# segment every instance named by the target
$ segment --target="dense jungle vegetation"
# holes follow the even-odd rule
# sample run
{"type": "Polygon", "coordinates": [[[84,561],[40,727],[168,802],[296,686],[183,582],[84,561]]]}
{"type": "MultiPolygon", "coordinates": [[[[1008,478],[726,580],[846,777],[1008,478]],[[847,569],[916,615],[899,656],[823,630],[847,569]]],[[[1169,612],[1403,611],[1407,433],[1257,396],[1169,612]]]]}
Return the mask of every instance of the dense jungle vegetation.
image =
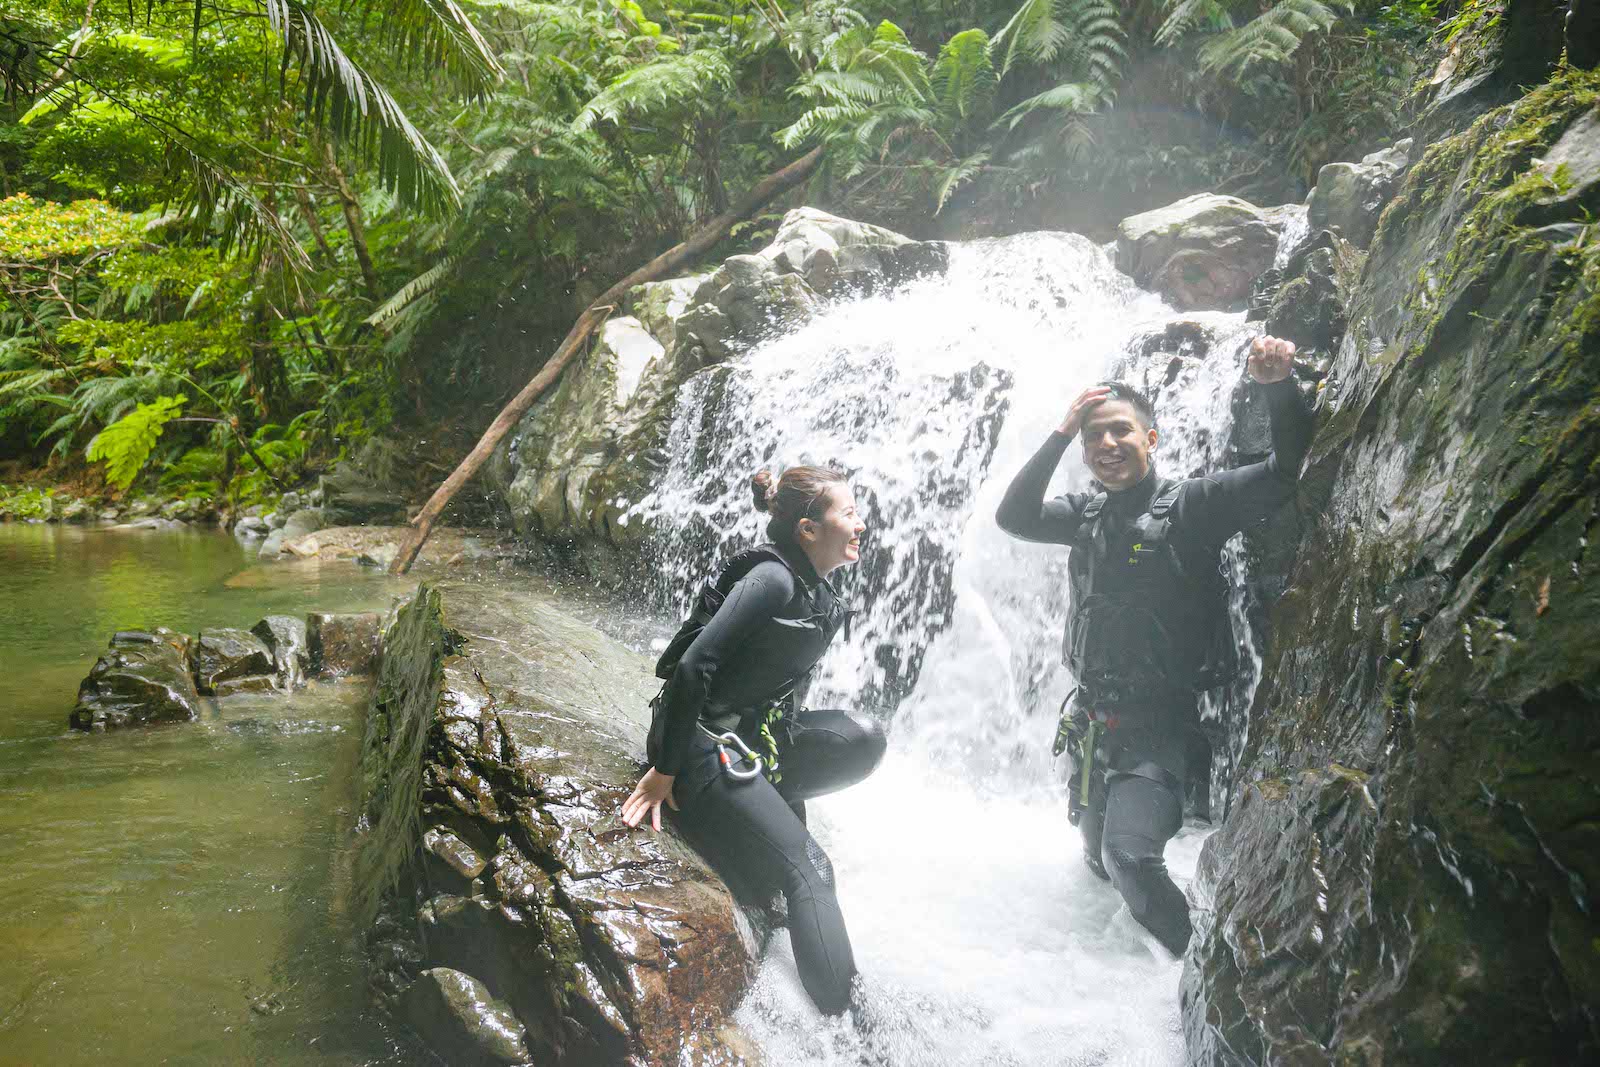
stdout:
{"type": "MultiPolygon", "coordinates": [[[[1300,199],[1321,164],[1365,154],[1391,140],[1429,45],[1500,17],[1493,2],[1278,0],[579,0],[0,0],[0,483],[13,514],[38,506],[48,484],[71,483],[83,491],[142,489],[234,507],[268,498],[377,435],[421,444],[418,476],[437,480],[595,294],[807,148],[824,145],[824,163],[798,200],[921,236],[962,237],[1048,226],[1086,229],[1194,191],[1214,189],[1269,203],[1300,199]]],[[[722,252],[750,248],[782,211],[738,229],[722,252]]]]}

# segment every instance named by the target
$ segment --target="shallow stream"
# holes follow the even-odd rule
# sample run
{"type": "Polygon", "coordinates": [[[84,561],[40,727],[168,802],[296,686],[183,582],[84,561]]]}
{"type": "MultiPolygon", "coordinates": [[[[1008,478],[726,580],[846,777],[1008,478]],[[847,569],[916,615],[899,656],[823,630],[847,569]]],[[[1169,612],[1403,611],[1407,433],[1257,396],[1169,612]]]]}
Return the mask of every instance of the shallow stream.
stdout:
{"type": "Polygon", "coordinates": [[[212,702],[197,723],[87,735],[65,727],[78,685],[115,629],[161,625],[192,633],[209,626],[249,626],[266,613],[382,609],[392,593],[414,585],[314,563],[251,567],[233,538],[213,531],[157,532],[7,524],[0,530],[0,872],[0,1064],[247,1063],[349,1065],[411,1062],[370,1015],[352,928],[345,914],[346,874],[366,685],[316,683],[290,696],[247,694],[212,702]]]}

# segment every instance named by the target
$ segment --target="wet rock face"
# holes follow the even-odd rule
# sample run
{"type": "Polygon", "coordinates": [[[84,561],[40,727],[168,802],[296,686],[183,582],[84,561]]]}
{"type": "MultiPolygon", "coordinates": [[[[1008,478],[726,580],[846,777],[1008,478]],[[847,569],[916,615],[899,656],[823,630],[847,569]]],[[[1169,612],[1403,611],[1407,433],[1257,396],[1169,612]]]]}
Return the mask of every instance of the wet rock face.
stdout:
{"type": "Polygon", "coordinates": [[[204,695],[224,695],[234,692],[270,689],[275,687],[275,666],[272,650],[254,633],[231,627],[201,630],[193,650],[193,670],[196,688],[204,695]]]}
{"type": "Polygon", "coordinates": [[[287,690],[298,687],[310,673],[311,665],[306,622],[298,617],[279,615],[265,616],[249,631],[264,644],[272,658],[272,667],[278,688],[287,690]]]}
{"type": "Polygon", "coordinates": [[[1164,207],[1125,218],[1119,225],[1116,255],[1117,266],[1141,285],[1161,293],[1181,310],[1226,309],[1242,303],[1249,295],[1252,281],[1272,264],[1277,246],[1277,228],[1264,212],[1240,198],[1210,194],[1197,194],[1164,207]]]}
{"type": "Polygon", "coordinates": [[[72,728],[95,732],[149,723],[197,720],[200,698],[188,665],[192,638],[161,628],[150,631],[120,631],[112,637],[109,650],[100,657],[82,684],[69,720],[72,728]]]}
{"type": "Polygon", "coordinates": [[[507,501],[517,532],[577,548],[584,564],[604,568],[636,552],[646,532],[644,525],[618,522],[624,510],[649,491],[666,460],[662,451],[676,399],[685,382],[812,316],[828,297],[870,290],[945,268],[949,254],[944,244],[915,242],[889,231],[806,208],[789,211],[770,245],[756,254],[731,257],[708,274],[642,286],[629,293],[622,314],[605,323],[591,347],[529,413],[491,461],[488,474],[507,501]]]}
{"type": "Polygon", "coordinates": [[[1357,248],[1366,248],[1374,235],[1381,212],[1410,164],[1413,141],[1407,139],[1386,150],[1369,154],[1358,163],[1336,162],[1323,166],[1308,200],[1308,220],[1313,229],[1334,229],[1357,248]]]}
{"type": "Polygon", "coordinates": [[[506,1062],[520,1032],[531,1063],[573,1064],[728,1062],[718,1032],[753,974],[755,942],[726,888],[674,832],[629,831],[615,815],[640,772],[646,702],[654,689],[647,663],[532,595],[472,586],[421,589],[388,633],[384,665],[363,751],[367,833],[358,862],[358,885],[379,891],[367,906],[374,986],[383,1002],[413,1026],[445,1062],[506,1062]]]}
{"type": "Polygon", "coordinates": [[[1571,71],[1430,149],[1409,173],[1379,226],[1324,393],[1327,411],[1301,489],[1313,512],[1287,592],[1277,608],[1241,767],[1242,799],[1204,851],[1196,884],[1196,932],[1183,983],[1184,1021],[1193,1063],[1593,1062],[1600,1054],[1600,972],[1593,895],[1600,880],[1600,658],[1600,557],[1591,547],[1600,524],[1600,363],[1600,230],[1600,165],[1572,139],[1600,100],[1600,77],[1571,71]]]}
{"type": "Polygon", "coordinates": [[[376,672],[382,648],[379,616],[375,613],[331,614],[311,613],[306,620],[307,650],[311,671],[322,677],[370,676],[376,672]]]}

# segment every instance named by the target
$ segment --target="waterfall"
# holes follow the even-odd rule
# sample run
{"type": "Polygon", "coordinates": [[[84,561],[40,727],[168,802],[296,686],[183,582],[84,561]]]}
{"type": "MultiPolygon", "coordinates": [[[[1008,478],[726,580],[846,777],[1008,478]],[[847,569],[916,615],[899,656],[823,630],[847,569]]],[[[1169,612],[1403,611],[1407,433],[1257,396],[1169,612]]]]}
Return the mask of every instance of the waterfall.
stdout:
{"type": "MultiPolygon", "coordinates": [[[[860,565],[837,573],[844,595],[858,610],[850,640],[838,639],[822,664],[809,704],[871,710],[890,723],[890,755],[872,780],[810,806],[812,829],[832,857],[863,983],[856,1017],[824,1021],[808,1004],[780,935],[738,1017],[771,1064],[1149,1064],[1182,1062],[1177,990],[1180,970],[1131,919],[1113,889],[1085,868],[1063,795],[1066,767],[1049,756],[1058,706],[1072,684],[1058,657],[1066,606],[1066,548],[1016,542],[997,528],[992,516],[1008,482],[1088,385],[1118,375],[1156,395],[1161,436],[1155,459],[1164,475],[1188,476],[1223,462],[1249,330],[1240,314],[1179,314],[1114,269],[1107,251],[1074,234],[1030,234],[954,246],[948,272],[869,297],[839,302],[802,327],[696,378],[680,395],[669,442],[669,464],[655,492],[632,507],[627,520],[651,523],[661,602],[680,613],[695,585],[732,551],[760,539],[764,518],[751,509],[747,475],[758,467],[824,462],[847,471],[868,526],[860,565]]],[[[1167,859],[1180,885],[1191,877],[1205,828],[1194,824],[1168,847],[1167,859]]],[[[1051,494],[1089,484],[1075,444],[1052,482],[1051,494]]],[[[1227,559],[1238,587],[1243,565],[1236,551],[1227,559]]]]}

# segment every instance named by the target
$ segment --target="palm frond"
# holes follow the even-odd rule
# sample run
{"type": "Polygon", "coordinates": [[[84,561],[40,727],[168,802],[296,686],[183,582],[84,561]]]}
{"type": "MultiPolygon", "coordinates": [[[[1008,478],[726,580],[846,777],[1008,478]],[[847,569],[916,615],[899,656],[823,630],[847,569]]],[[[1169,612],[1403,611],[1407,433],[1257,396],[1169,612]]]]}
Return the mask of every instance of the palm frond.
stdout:
{"type": "Polygon", "coordinates": [[[364,324],[376,327],[384,327],[392,320],[404,312],[424,296],[432,294],[450,278],[459,260],[458,256],[450,255],[408,282],[364,320],[364,324]]]}
{"type": "Polygon", "coordinates": [[[324,125],[338,139],[355,142],[368,159],[376,158],[379,182],[407,205],[437,213],[460,204],[460,192],[445,160],[416,128],[388,91],[346,54],[329,31],[301,0],[265,0],[271,28],[282,37],[287,53],[299,66],[306,89],[301,109],[312,120],[324,125]]]}
{"type": "Polygon", "coordinates": [[[1106,101],[1106,91],[1101,87],[1092,83],[1073,82],[1061,84],[1021,101],[1010,109],[996,121],[995,126],[1003,125],[1008,129],[1014,129],[1031,114],[1041,111],[1049,111],[1074,115],[1087,115],[1098,111],[1106,101]]]}
{"type": "Polygon", "coordinates": [[[485,99],[504,73],[487,42],[455,0],[389,0],[383,3],[367,0],[363,14],[376,8],[379,16],[370,22],[377,41],[403,62],[443,73],[468,100],[485,99]]]}

